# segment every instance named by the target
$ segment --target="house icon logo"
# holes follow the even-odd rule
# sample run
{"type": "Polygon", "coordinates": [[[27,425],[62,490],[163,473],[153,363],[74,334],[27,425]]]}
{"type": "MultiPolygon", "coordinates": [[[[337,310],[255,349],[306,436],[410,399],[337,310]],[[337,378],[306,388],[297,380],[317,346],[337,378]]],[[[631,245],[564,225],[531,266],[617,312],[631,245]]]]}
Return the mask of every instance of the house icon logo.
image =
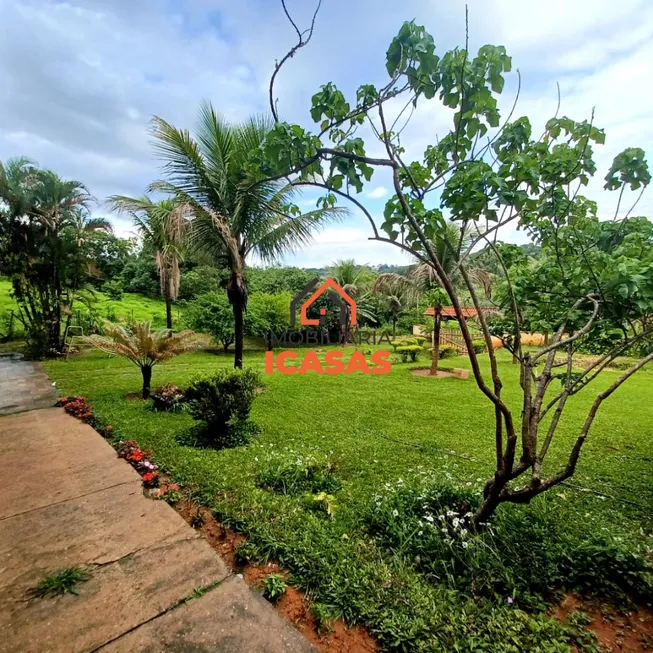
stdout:
{"type": "Polygon", "coordinates": [[[312,319],[307,317],[307,309],[323,294],[328,291],[332,291],[332,296],[340,311],[339,318],[341,327],[344,332],[351,326],[356,326],[357,322],[356,303],[340,286],[337,282],[330,278],[320,285],[320,280],[316,277],[303,288],[292,300],[290,306],[290,325],[295,327],[298,307],[300,315],[300,325],[305,326],[326,326],[326,309],[321,307],[319,319],[312,319]]]}

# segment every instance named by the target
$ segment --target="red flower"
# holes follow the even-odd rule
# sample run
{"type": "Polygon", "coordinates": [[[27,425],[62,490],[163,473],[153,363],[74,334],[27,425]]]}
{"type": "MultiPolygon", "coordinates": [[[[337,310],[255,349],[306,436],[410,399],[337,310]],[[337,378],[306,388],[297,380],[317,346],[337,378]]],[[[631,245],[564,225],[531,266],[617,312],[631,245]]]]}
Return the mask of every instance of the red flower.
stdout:
{"type": "Polygon", "coordinates": [[[144,482],[149,482],[153,480],[158,476],[158,472],[149,472],[142,476],[144,482]]]}

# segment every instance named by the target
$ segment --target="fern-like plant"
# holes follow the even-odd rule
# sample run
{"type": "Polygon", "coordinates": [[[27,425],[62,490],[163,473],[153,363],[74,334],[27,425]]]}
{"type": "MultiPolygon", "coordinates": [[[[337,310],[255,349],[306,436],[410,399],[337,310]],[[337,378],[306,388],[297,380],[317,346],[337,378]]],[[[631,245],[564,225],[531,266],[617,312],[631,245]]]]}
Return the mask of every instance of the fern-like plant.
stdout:
{"type": "Polygon", "coordinates": [[[201,343],[201,338],[192,331],[185,331],[175,334],[169,329],[152,330],[151,320],[133,324],[129,331],[121,326],[105,321],[104,326],[105,336],[96,335],[86,338],[87,342],[101,350],[126,357],[138,366],[141,370],[143,380],[142,393],[143,400],[150,396],[150,386],[153,366],[166,361],[185,352],[197,349],[201,343]]]}

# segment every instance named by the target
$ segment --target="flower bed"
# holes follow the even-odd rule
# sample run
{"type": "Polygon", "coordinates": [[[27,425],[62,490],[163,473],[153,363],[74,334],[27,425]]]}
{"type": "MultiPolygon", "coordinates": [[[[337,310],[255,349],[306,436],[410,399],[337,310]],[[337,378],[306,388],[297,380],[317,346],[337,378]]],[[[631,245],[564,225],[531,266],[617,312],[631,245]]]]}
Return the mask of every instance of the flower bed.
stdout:
{"type": "Polygon", "coordinates": [[[172,384],[167,384],[156,389],[151,395],[153,402],[153,409],[159,411],[169,411],[176,412],[182,409],[184,405],[185,397],[184,393],[179,387],[172,384]]]}
{"type": "MultiPolygon", "coordinates": [[[[142,450],[137,442],[129,440],[117,442],[113,441],[117,451],[118,457],[126,460],[141,476],[145,487],[150,489],[159,487],[160,475],[159,467],[150,460],[151,453],[142,450]]],[[[93,427],[105,438],[112,438],[114,434],[113,426],[102,424],[93,412],[92,407],[82,395],[73,397],[64,397],[58,400],[56,405],[63,408],[68,414],[93,427]]],[[[174,486],[174,489],[179,490],[179,486],[174,486]]]]}

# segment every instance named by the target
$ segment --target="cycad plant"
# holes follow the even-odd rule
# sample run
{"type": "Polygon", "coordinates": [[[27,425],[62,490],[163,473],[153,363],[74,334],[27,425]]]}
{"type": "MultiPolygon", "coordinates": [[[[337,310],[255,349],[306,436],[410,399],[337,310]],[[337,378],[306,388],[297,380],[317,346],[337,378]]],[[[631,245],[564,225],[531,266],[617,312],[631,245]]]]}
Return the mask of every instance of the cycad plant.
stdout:
{"type": "Polygon", "coordinates": [[[130,215],[144,243],[154,250],[161,290],[166,306],[166,324],[168,329],[172,329],[172,302],[177,298],[180,284],[180,274],[179,263],[182,259],[186,240],[188,222],[187,217],[188,209],[186,205],[170,197],[156,202],[146,195],[136,198],[115,195],[109,198],[108,203],[110,210],[130,215]]]}
{"type": "Polygon", "coordinates": [[[174,334],[170,329],[165,328],[153,332],[151,320],[133,324],[130,331],[118,325],[105,321],[104,336],[96,335],[85,338],[86,342],[102,350],[126,357],[140,368],[143,382],[142,389],[142,399],[147,399],[150,394],[150,387],[153,367],[157,364],[162,363],[181,354],[198,348],[201,341],[199,336],[190,330],[174,334]]]}
{"type": "Polygon", "coordinates": [[[275,262],[281,255],[309,243],[313,231],[342,216],[344,211],[338,208],[324,208],[302,213],[293,202],[300,190],[284,182],[252,176],[250,162],[251,153],[257,151],[274,124],[269,117],[258,116],[239,124],[231,124],[225,121],[208,102],[201,106],[195,137],[187,131],[176,128],[161,118],[154,118],[152,127],[157,152],[165,163],[163,170],[165,180],[153,184],[153,189],[165,192],[189,209],[191,216],[190,243],[196,250],[206,253],[229,268],[230,276],[227,285],[227,294],[234,313],[235,333],[235,350],[234,367],[241,369],[243,358],[244,313],[246,309],[248,293],[246,271],[247,257],[255,257],[264,262],[275,262]]]}

